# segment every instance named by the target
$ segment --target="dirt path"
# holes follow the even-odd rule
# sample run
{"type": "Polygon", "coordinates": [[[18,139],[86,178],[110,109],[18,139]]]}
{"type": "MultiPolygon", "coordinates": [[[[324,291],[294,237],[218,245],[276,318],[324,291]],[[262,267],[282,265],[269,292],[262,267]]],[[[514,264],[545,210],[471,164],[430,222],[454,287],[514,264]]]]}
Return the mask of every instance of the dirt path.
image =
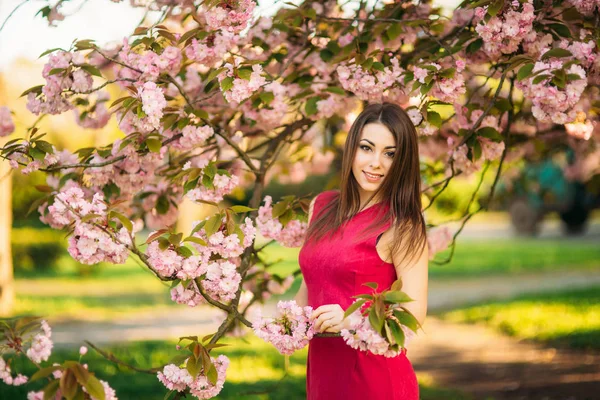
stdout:
{"type": "Polygon", "coordinates": [[[600,399],[600,353],[584,352],[550,348],[527,342],[521,342],[495,332],[484,326],[449,323],[430,316],[425,323],[426,334],[421,334],[412,344],[407,354],[417,372],[430,375],[436,384],[442,387],[458,389],[473,395],[473,399],[518,400],[585,400],[600,399]]]}

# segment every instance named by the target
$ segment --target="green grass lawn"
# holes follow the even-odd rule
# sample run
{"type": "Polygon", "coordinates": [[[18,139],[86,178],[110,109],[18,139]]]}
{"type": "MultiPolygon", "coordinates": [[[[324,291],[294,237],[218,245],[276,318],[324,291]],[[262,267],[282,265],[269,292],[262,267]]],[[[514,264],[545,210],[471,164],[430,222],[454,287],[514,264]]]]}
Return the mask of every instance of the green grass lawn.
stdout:
{"type": "Polygon", "coordinates": [[[551,345],[564,346],[572,348],[600,350],[600,286],[591,289],[562,291],[557,293],[524,295],[509,301],[491,302],[458,309],[441,314],[442,318],[455,322],[484,323],[503,333],[519,338],[528,339],[551,345]]]}
{"type": "MultiPolygon", "coordinates": [[[[30,313],[51,316],[55,318],[80,318],[103,320],[127,315],[133,312],[142,312],[177,306],[170,301],[169,287],[131,259],[125,265],[113,265],[103,264],[85,269],[90,273],[84,276],[69,255],[62,258],[59,271],[37,274],[21,274],[16,279],[17,297],[14,314],[30,313]]],[[[595,243],[572,241],[553,241],[521,238],[506,240],[464,241],[458,243],[453,261],[447,265],[430,264],[430,278],[434,280],[528,273],[566,269],[594,270],[600,268],[600,247],[595,243]]],[[[271,244],[263,251],[266,262],[275,263],[268,269],[273,273],[284,276],[298,269],[298,248],[285,248],[277,244],[271,244]]],[[[285,298],[292,298],[298,289],[301,279],[297,279],[285,298]]]]}
{"type": "MultiPolygon", "coordinates": [[[[306,348],[291,356],[287,376],[284,377],[284,358],[272,347],[254,336],[250,335],[245,339],[224,339],[223,343],[231,343],[230,347],[220,349],[213,354],[226,354],[231,362],[227,372],[227,378],[219,399],[306,399],[305,379],[306,348]]],[[[116,391],[118,397],[122,400],[133,399],[162,400],[167,391],[154,375],[135,372],[109,362],[90,349],[89,353],[82,359],[99,378],[107,381],[116,391]]],[[[108,350],[127,363],[142,368],[150,368],[166,364],[178,352],[175,348],[175,342],[154,342],[135,342],[125,345],[111,346],[108,350]]],[[[436,387],[428,377],[419,377],[419,381],[423,400],[441,399],[446,400],[467,400],[471,398],[456,391],[436,387]]],[[[34,382],[21,387],[11,387],[0,383],[0,399],[24,399],[28,390],[39,390],[42,386],[42,382],[34,382]]],[[[62,351],[55,351],[47,364],[68,359],[79,359],[79,354],[75,351],[62,351]]],[[[13,367],[13,371],[24,372],[30,375],[36,370],[31,363],[19,361],[13,367]]]]}

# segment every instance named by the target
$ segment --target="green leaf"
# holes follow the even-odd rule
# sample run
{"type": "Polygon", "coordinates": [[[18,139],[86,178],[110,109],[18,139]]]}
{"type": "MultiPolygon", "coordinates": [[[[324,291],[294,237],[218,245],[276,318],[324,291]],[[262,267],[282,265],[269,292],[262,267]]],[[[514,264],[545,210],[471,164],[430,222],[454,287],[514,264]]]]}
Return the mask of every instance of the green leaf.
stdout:
{"type": "Polygon", "coordinates": [[[72,400],[75,396],[77,392],[78,387],[76,378],[71,369],[63,370],[63,373],[60,379],[60,389],[64,397],[68,400],[72,400]]]}
{"type": "Polygon", "coordinates": [[[48,74],[50,76],[58,74],[63,72],[67,69],[63,68],[54,68],[50,70],[48,74]]]}
{"type": "Polygon", "coordinates": [[[160,237],[157,239],[159,243],[159,249],[164,251],[165,250],[170,247],[171,244],[170,243],[167,239],[163,237],[160,237]]]}
{"type": "Polygon", "coordinates": [[[203,29],[199,27],[197,27],[183,34],[179,40],[179,42],[180,44],[184,42],[193,37],[203,29]]]}
{"type": "MultiPolygon", "coordinates": [[[[206,79],[206,82],[209,82],[216,78],[216,77],[224,71],[228,70],[227,69],[226,67],[220,67],[222,68],[215,69],[210,72],[206,79]]],[[[226,77],[225,79],[227,79],[226,77]]],[[[233,82],[233,79],[232,80],[233,82]]]]}
{"type": "Polygon", "coordinates": [[[218,374],[216,369],[213,363],[212,362],[209,368],[208,369],[208,373],[207,371],[206,376],[209,382],[213,385],[215,385],[217,381],[218,377],[218,374]]]}
{"type": "Polygon", "coordinates": [[[497,15],[498,13],[502,8],[504,4],[504,0],[496,0],[490,4],[487,11],[487,14],[493,17],[497,15]]]}
{"type": "Polygon", "coordinates": [[[86,383],[84,386],[87,392],[93,397],[97,399],[104,399],[106,395],[105,394],[104,388],[100,381],[92,374],[90,374],[86,383]]]}
{"type": "Polygon", "coordinates": [[[250,80],[252,72],[252,69],[247,67],[243,67],[237,70],[237,75],[242,79],[246,80],[250,80]]]}
{"type": "Polygon", "coordinates": [[[399,23],[395,23],[390,25],[388,29],[386,30],[386,34],[389,39],[389,40],[393,40],[397,38],[402,32],[402,26],[400,22],[399,23]]]}
{"type": "Polygon", "coordinates": [[[198,237],[190,236],[182,240],[185,242],[190,242],[198,244],[204,246],[208,245],[207,244],[204,240],[198,237]]]}
{"type": "Polygon", "coordinates": [[[53,373],[53,372],[62,368],[62,366],[58,365],[54,366],[51,366],[43,368],[37,371],[33,374],[29,380],[29,382],[32,382],[48,376],[53,373]]]}
{"type": "Polygon", "coordinates": [[[321,100],[320,99],[319,97],[311,97],[306,101],[305,108],[306,115],[309,116],[316,114],[318,110],[317,107],[317,102],[321,100]]]}
{"type": "Polygon", "coordinates": [[[193,356],[188,358],[188,360],[186,364],[186,368],[189,373],[192,377],[194,379],[195,379],[200,371],[202,365],[202,361],[201,359],[197,359],[193,356]]]}
{"type": "Polygon", "coordinates": [[[534,65],[533,63],[527,63],[520,68],[517,74],[517,81],[521,81],[531,75],[534,65]]]}
{"type": "Polygon", "coordinates": [[[60,48],[53,48],[48,50],[47,50],[40,54],[40,57],[39,55],[38,59],[46,55],[56,51],[59,50],[61,50],[65,51],[64,49],[60,48]]]}
{"type": "Polygon", "coordinates": [[[571,52],[565,49],[559,48],[553,48],[542,55],[541,60],[545,60],[552,57],[559,58],[567,57],[572,56],[571,52]]]}
{"type": "Polygon", "coordinates": [[[288,200],[282,200],[277,203],[273,206],[272,213],[272,217],[275,218],[279,218],[287,212],[290,204],[291,200],[287,199],[288,200]]]}
{"type": "Polygon", "coordinates": [[[102,77],[102,75],[99,69],[94,66],[90,65],[82,65],[81,68],[82,69],[95,76],[102,77]]]}
{"type": "Polygon", "coordinates": [[[467,45],[466,50],[467,54],[472,54],[479,50],[483,45],[483,41],[481,38],[477,38],[479,39],[473,41],[467,45]]]}
{"type": "Polygon", "coordinates": [[[532,83],[535,84],[537,84],[547,79],[551,78],[551,75],[547,74],[541,74],[543,75],[539,75],[533,79],[532,83]]]}
{"type": "Polygon", "coordinates": [[[553,23],[551,24],[547,24],[546,26],[552,29],[560,36],[566,38],[572,38],[572,35],[569,29],[566,25],[558,23],[553,23]]]}
{"type": "Polygon", "coordinates": [[[339,87],[327,87],[325,90],[325,91],[336,94],[342,95],[346,95],[346,91],[343,89],[339,87]]]}
{"type": "Polygon", "coordinates": [[[235,213],[241,213],[248,212],[256,210],[255,208],[251,208],[246,206],[240,205],[236,205],[229,208],[235,213]]]}
{"type": "Polygon", "coordinates": [[[179,245],[179,244],[181,241],[183,235],[182,233],[178,233],[176,234],[171,234],[168,239],[170,243],[174,245],[175,246],[179,245]]]}
{"type": "Polygon", "coordinates": [[[89,379],[90,374],[88,370],[84,368],[81,364],[77,363],[70,369],[72,370],[77,381],[81,386],[85,385],[89,379]]]}
{"type": "Polygon", "coordinates": [[[43,192],[49,193],[52,192],[54,190],[53,188],[47,185],[36,185],[34,186],[38,191],[43,192]]]}
{"type": "Polygon", "coordinates": [[[132,223],[127,217],[122,214],[118,212],[113,210],[114,211],[111,211],[112,216],[117,218],[122,224],[129,232],[132,232],[133,228],[133,224],[132,223]]]}
{"type": "Polygon", "coordinates": [[[479,141],[475,141],[472,148],[473,161],[474,161],[478,160],[481,156],[482,154],[482,150],[481,145],[479,141]]]}
{"type": "Polygon", "coordinates": [[[53,380],[43,389],[44,391],[44,400],[53,400],[59,388],[59,380],[53,380]]]}
{"type": "Polygon", "coordinates": [[[19,97],[22,97],[30,93],[34,93],[38,94],[41,93],[42,89],[43,89],[44,85],[39,85],[32,87],[24,91],[19,97]]]}
{"type": "Polygon", "coordinates": [[[398,310],[394,310],[393,315],[398,319],[401,324],[407,327],[413,331],[416,332],[418,329],[419,324],[417,320],[412,314],[405,312],[400,311],[398,310]]]}
{"type": "Polygon", "coordinates": [[[398,291],[393,291],[391,292],[387,292],[384,297],[385,301],[389,303],[393,303],[395,304],[409,302],[413,301],[413,299],[409,297],[406,293],[398,291]]]}
{"type": "Polygon", "coordinates": [[[220,228],[222,221],[222,215],[219,213],[211,217],[206,223],[204,227],[207,237],[209,237],[216,232],[220,228]]]}
{"type": "Polygon", "coordinates": [[[389,288],[393,291],[399,291],[402,289],[403,283],[401,277],[398,277],[398,279],[392,283],[391,287],[389,288]]]}
{"type": "Polygon", "coordinates": [[[427,114],[427,121],[431,124],[439,128],[442,124],[442,119],[439,113],[432,111],[428,111],[427,114]]]}
{"type": "Polygon", "coordinates": [[[273,101],[274,97],[274,94],[271,92],[264,92],[259,95],[259,96],[262,102],[266,103],[264,104],[269,104],[273,101]]]}
{"type": "Polygon", "coordinates": [[[167,229],[160,229],[148,237],[145,243],[148,244],[155,240],[163,234],[167,232],[169,230],[167,229]]]}
{"type": "Polygon", "coordinates": [[[405,341],[405,335],[401,328],[396,322],[397,321],[389,320],[388,319],[387,323],[392,333],[395,343],[399,345],[400,347],[404,347],[405,341]]]}
{"type": "Polygon", "coordinates": [[[222,80],[221,80],[220,84],[222,91],[226,91],[230,90],[233,86],[233,77],[227,77],[222,80]]]}
{"type": "Polygon", "coordinates": [[[353,303],[353,304],[348,307],[344,314],[344,318],[346,318],[360,308],[366,301],[367,300],[360,300],[353,303]]]}
{"type": "Polygon", "coordinates": [[[159,153],[162,146],[162,142],[158,139],[153,138],[150,138],[146,139],[146,144],[151,152],[158,153],[159,153]]]}
{"type": "Polygon", "coordinates": [[[372,306],[369,310],[369,314],[368,316],[369,322],[374,330],[381,335],[381,331],[383,327],[384,320],[378,316],[373,307],[372,306]]]}
{"type": "Polygon", "coordinates": [[[185,246],[181,246],[176,249],[177,253],[184,257],[190,257],[194,254],[193,253],[188,247],[185,246]]]}
{"type": "Polygon", "coordinates": [[[495,128],[491,127],[484,127],[477,130],[476,133],[479,136],[485,137],[497,142],[504,140],[502,136],[495,128]]]}

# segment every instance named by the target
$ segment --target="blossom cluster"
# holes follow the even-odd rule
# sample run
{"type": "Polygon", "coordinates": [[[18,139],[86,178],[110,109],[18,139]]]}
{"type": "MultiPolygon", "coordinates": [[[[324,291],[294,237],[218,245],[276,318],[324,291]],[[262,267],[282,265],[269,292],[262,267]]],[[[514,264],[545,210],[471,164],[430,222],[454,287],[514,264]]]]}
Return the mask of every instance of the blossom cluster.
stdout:
{"type": "Polygon", "coordinates": [[[74,110],[76,123],[80,126],[87,129],[99,129],[104,127],[110,119],[111,115],[108,111],[105,104],[110,98],[108,93],[104,91],[101,91],[96,93],[96,103],[91,107],[82,112],[77,108],[74,110]]]}
{"type": "Polygon", "coordinates": [[[182,136],[178,139],[170,143],[172,147],[177,150],[182,151],[188,151],[193,149],[204,144],[210,137],[214,135],[214,130],[211,126],[207,125],[202,126],[190,125],[186,125],[181,131],[182,136]]]}
{"type": "Polygon", "coordinates": [[[69,239],[69,243],[68,252],[73,258],[83,264],[92,265],[101,262],[109,262],[115,264],[124,264],[128,257],[128,247],[132,244],[130,235],[126,228],[122,227],[116,234],[116,239],[110,234],[96,226],[85,223],[77,223],[73,232],[69,239]]]}
{"type": "Polygon", "coordinates": [[[19,386],[24,384],[28,382],[28,377],[21,374],[17,374],[17,376],[13,377],[11,371],[10,367],[2,357],[0,357],[0,378],[4,383],[8,385],[19,386]]]}
{"type": "Polygon", "coordinates": [[[215,30],[219,29],[228,31],[238,33],[245,29],[252,18],[253,12],[256,6],[256,2],[252,0],[240,0],[233,2],[221,2],[215,6],[207,8],[202,7],[202,13],[205,17],[206,24],[210,29],[215,30]]]}
{"type": "Polygon", "coordinates": [[[50,55],[48,63],[45,64],[42,74],[46,81],[46,83],[43,87],[40,95],[33,92],[29,93],[27,106],[28,110],[37,115],[41,113],[48,114],[59,114],[68,110],[73,107],[64,92],[69,90],[75,93],[82,93],[91,90],[93,82],[91,74],[83,68],[78,68],[71,72],[68,72],[71,67],[81,66],[85,65],[85,59],[81,52],[73,52],[57,51],[50,55]]]}
{"type": "MultiPolygon", "coordinates": [[[[360,309],[358,309],[347,317],[348,319],[349,328],[340,330],[340,333],[346,343],[354,349],[388,357],[396,357],[401,351],[392,349],[390,344],[387,340],[374,330],[369,321],[368,317],[363,316],[360,309]]],[[[412,338],[417,335],[407,327],[400,325],[405,337],[404,347],[406,347],[412,338]]]]}
{"type": "Polygon", "coordinates": [[[576,118],[576,110],[573,108],[579,101],[583,92],[587,85],[586,72],[580,65],[574,64],[570,65],[566,71],[566,77],[575,75],[580,77],[567,83],[562,89],[552,83],[552,76],[553,72],[562,69],[564,64],[563,60],[557,59],[552,59],[548,61],[539,61],[535,63],[532,72],[544,71],[536,76],[532,76],[516,83],[516,86],[521,89],[526,97],[532,101],[532,113],[539,122],[551,121],[558,124],[563,124],[571,122],[576,118]],[[546,77],[534,83],[534,80],[545,75],[546,77]]]}
{"type": "Polygon", "coordinates": [[[263,86],[263,93],[273,93],[273,99],[268,103],[268,107],[264,107],[260,109],[256,109],[249,101],[242,104],[242,109],[244,113],[244,118],[248,118],[254,120],[263,130],[267,131],[281,125],[290,107],[286,101],[286,97],[293,97],[301,91],[300,85],[294,84],[282,84],[276,81],[273,81],[263,86]]]}
{"type": "Polygon", "coordinates": [[[464,60],[455,60],[454,66],[455,70],[452,76],[439,76],[444,70],[441,64],[435,63],[430,63],[422,65],[422,67],[415,66],[413,69],[414,79],[422,84],[428,84],[427,78],[432,79],[434,82],[429,94],[445,102],[456,102],[460,96],[466,92],[464,77],[462,73],[466,65],[464,60]]]}
{"type": "Polygon", "coordinates": [[[73,222],[78,222],[83,217],[89,214],[97,214],[100,218],[106,215],[107,206],[103,199],[103,193],[95,193],[90,202],[86,198],[86,194],[82,188],[74,183],[70,185],[65,185],[61,191],[56,195],[54,203],[47,208],[48,213],[40,218],[45,223],[56,229],[60,229],[68,225],[73,222]]]}
{"type": "Polygon", "coordinates": [[[216,173],[212,183],[215,189],[211,189],[203,185],[195,188],[187,192],[186,195],[189,199],[195,202],[206,201],[218,202],[222,200],[224,196],[232,192],[239,184],[239,177],[236,175],[229,176],[226,174],[222,174],[216,173]]]}
{"type": "Polygon", "coordinates": [[[277,317],[264,317],[260,314],[253,320],[253,329],[255,334],[260,338],[274,345],[281,354],[288,355],[292,354],[297,350],[304,348],[315,334],[310,317],[313,310],[310,306],[302,307],[298,306],[295,301],[279,301],[277,305],[277,317]]]}
{"type": "Polygon", "coordinates": [[[122,47],[118,54],[120,61],[128,66],[127,67],[115,66],[118,77],[122,79],[132,79],[141,82],[156,81],[161,73],[167,73],[174,77],[180,70],[182,58],[181,50],[177,47],[173,46],[169,46],[164,49],[160,55],[153,51],[148,51],[140,52],[131,48],[127,38],[124,38],[122,47]]]}
{"type": "Polygon", "coordinates": [[[237,34],[224,30],[218,31],[200,41],[196,38],[192,39],[190,43],[185,49],[185,53],[187,58],[205,66],[211,67],[222,60],[225,54],[235,46],[235,44],[239,42],[240,38],[237,34]]]}
{"type": "Polygon", "coordinates": [[[51,328],[45,320],[41,320],[41,327],[42,331],[38,333],[33,337],[30,348],[26,352],[27,357],[35,363],[39,363],[43,361],[47,361],[50,356],[53,347],[53,343],[51,339],[51,328]]]}
{"type": "Polygon", "coordinates": [[[262,76],[263,70],[262,66],[258,64],[254,64],[252,67],[252,71],[248,79],[237,77],[232,64],[227,62],[224,66],[227,70],[218,75],[219,82],[222,83],[225,79],[232,78],[231,88],[223,88],[223,95],[228,102],[234,104],[238,104],[249,97],[261,87],[267,83],[266,78],[262,76]]]}
{"type": "Polygon", "coordinates": [[[149,229],[153,229],[157,230],[175,224],[179,215],[178,208],[171,204],[180,204],[181,200],[181,188],[169,186],[166,181],[161,181],[154,185],[148,185],[143,189],[141,207],[144,212],[144,216],[145,226],[149,229]],[[162,198],[169,208],[163,212],[158,211],[158,204],[162,198]]]}
{"type": "Polygon", "coordinates": [[[166,365],[163,370],[157,373],[158,380],[168,389],[181,392],[188,388],[191,394],[199,399],[208,399],[217,396],[222,390],[226,377],[226,372],[230,362],[228,358],[224,355],[220,355],[216,358],[211,357],[211,360],[217,371],[217,381],[214,386],[207,378],[205,374],[199,374],[195,379],[191,376],[186,368],[181,368],[174,364],[166,365]]]}
{"type": "Polygon", "coordinates": [[[432,229],[427,232],[427,240],[429,256],[430,260],[434,258],[436,254],[444,250],[449,246],[453,239],[453,236],[448,226],[444,226],[438,227],[432,229]]]}
{"type": "Polygon", "coordinates": [[[90,176],[90,181],[94,189],[99,189],[108,184],[113,183],[119,188],[121,196],[126,196],[135,194],[139,192],[147,185],[151,184],[155,178],[154,171],[159,167],[162,160],[167,149],[163,147],[160,153],[149,152],[145,154],[138,153],[134,145],[128,144],[121,148],[122,140],[118,140],[113,143],[111,154],[105,158],[96,153],[91,157],[90,162],[95,164],[104,163],[118,157],[124,157],[122,160],[110,163],[101,167],[90,168],[86,170],[86,175],[90,176]]]}
{"type": "Polygon", "coordinates": [[[272,196],[265,196],[264,200],[265,204],[259,208],[256,222],[258,230],[261,234],[263,236],[268,239],[274,239],[286,247],[298,247],[302,245],[307,227],[307,223],[296,220],[289,221],[285,227],[281,223],[277,218],[273,218],[272,213],[272,196]]]}
{"type": "Polygon", "coordinates": [[[15,128],[10,109],[5,106],[0,106],[0,137],[6,136],[14,132],[15,128]]]}
{"type": "Polygon", "coordinates": [[[394,58],[390,59],[391,66],[385,67],[383,71],[378,71],[373,74],[351,60],[347,63],[343,63],[337,67],[336,71],[340,82],[343,88],[353,93],[362,100],[373,101],[381,101],[385,91],[396,85],[404,71],[399,65],[398,59],[394,58]]]}
{"type": "Polygon", "coordinates": [[[482,22],[475,27],[476,31],[484,41],[483,49],[492,59],[496,59],[503,54],[510,54],[518,50],[519,46],[526,36],[532,31],[535,18],[533,2],[530,0],[527,2],[521,3],[517,1],[505,3],[510,5],[507,10],[496,16],[491,17],[486,23],[483,19],[487,11],[487,7],[480,7],[476,8],[475,13],[476,19],[482,22]]]}

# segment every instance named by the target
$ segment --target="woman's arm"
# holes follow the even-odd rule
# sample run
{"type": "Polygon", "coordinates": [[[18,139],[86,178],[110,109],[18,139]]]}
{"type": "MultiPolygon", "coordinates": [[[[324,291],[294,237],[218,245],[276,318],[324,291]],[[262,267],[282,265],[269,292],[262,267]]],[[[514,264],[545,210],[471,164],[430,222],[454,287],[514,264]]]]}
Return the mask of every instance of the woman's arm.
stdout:
{"type": "MultiPolygon", "coordinates": [[[[298,305],[303,307],[308,305],[308,293],[306,285],[303,278],[301,285],[294,299],[298,305]]],[[[314,197],[309,206],[308,221],[309,225],[310,223],[316,198],[316,196],[314,197]]]]}
{"type": "Polygon", "coordinates": [[[422,325],[425,320],[427,312],[428,288],[428,264],[429,256],[427,243],[423,251],[417,260],[407,264],[401,265],[401,254],[393,254],[393,261],[397,274],[402,280],[402,291],[415,301],[401,304],[402,306],[409,310],[422,325]]]}

